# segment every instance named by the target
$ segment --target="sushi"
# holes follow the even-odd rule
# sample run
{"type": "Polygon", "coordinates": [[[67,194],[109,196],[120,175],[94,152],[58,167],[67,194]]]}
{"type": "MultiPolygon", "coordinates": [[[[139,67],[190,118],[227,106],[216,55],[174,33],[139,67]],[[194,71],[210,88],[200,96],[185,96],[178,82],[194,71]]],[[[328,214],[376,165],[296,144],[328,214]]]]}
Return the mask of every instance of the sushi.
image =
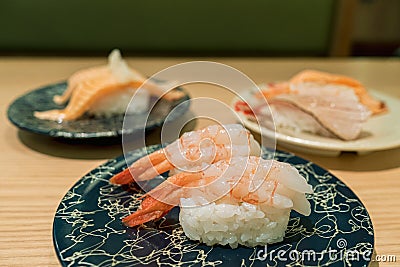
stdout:
{"type": "Polygon", "coordinates": [[[34,112],[34,117],[45,120],[52,120],[60,122],[74,120],[78,119],[86,113],[93,116],[100,117],[104,116],[106,117],[118,114],[124,114],[134,94],[137,91],[134,100],[127,112],[132,114],[146,111],[148,107],[150,94],[172,101],[182,97],[183,93],[177,90],[167,91],[177,86],[175,82],[170,82],[156,83],[152,81],[148,81],[143,75],[128,66],[121,56],[119,50],[114,50],[110,53],[108,65],[94,67],[76,72],[68,79],[68,85],[63,94],[54,96],[53,100],[56,104],[61,105],[68,103],[64,109],[60,109],[34,112]],[[143,85],[146,90],[136,90],[143,85]]]}
{"type": "Polygon", "coordinates": [[[365,106],[354,100],[348,98],[329,96],[321,97],[310,95],[292,95],[280,95],[270,100],[269,105],[271,113],[266,105],[259,109],[259,116],[262,121],[272,121],[271,114],[273,118],[276,128],[280,129],[289,128],[295,131],[302,131],[332,138],[336,138],[344,140],[354,140],[359,136],[364,122],[369,118],[371,113],[365,106]]]}
{"type": "Polygon", "coordinates": [[[305,195],[313,192],[312,188],[293,166],[287,163],[279,162],[275,160],[265,160],[256,156],[234,157],[228,160],[222,160],[209,165],[206,169],[198,172],[182,172],[170,177],[145,195],[140,208],[132,214],[121,220],[128,226],[133,227],[162,217],[170,211],[174,206],[181,206],[179,220],[185,234],[189,239],[199,241],[208,245],[228,245],[232,248],[242,245],[251,247],[279,242],[283,240],[290,216],[290,211],[294,210],[306,216],[310,215],[311,207],[305,195]]]}
{"type": "Polygon", "coordinates": [[[334,74],[313,70],[304,70],[293,77],[290,81],[290,92],[297,94],[307,94],[316,95],[320,94],[323,96],[327,95],[334,96],[340,96],[351,99],[358,100],[363,105],[367,107],[374,115],[383,113],[387,111],[387,107],[385,103],[371,96],[365,88],[359,81],[343,75],[334,74]]]}
{"type": "Polygon", "coordinates": [[[349,77],[312,70],[305,70],[296,75],[287,82],[273,83],[261,86],[261,94],[257,91],[250,106],[254,107],[252,111],[248,105],[242,102],[238,102],[235,107],[237,111],[243,112],[252,120],[257,120],[265,127],[279,131],[289,129],[295,133],[305,132],[331,138],[341,139],[345,141],[357,139],[360,135],[363,125],[371,116],[383,113],[387,111],[387,107],[383,102],[373,98],[359,82],[349,77]],[[270,122],[274,121],[274,125],[270,122]]]}
{"type": "MultiPolygon", "coordinates": [[[[358,81],[349,77],[342,75],[313,70],[304,70],[295,75],[287,82],[263,84],[259,85],[262,89],[262,96],[268,100],[280,95],[291,94],[309,95],[326,97],[324,96],[334,96],[346,98],[357,101],[368,108],[373,115],[379,114],[387,112],[387,107],[385,103],[371,96],[362,84],[358,81]]],[[[258,93],[257,97],[261,97],[258,93]]]]}
{"type": "Polygon", "coordinates": [[[260,147],[248,130],[237,124],[230,125],[212,125],[199,130],[186,133],[179,139],[164,148],[139,159],[126,169],[111,178],[110,182],[116,184],[140,183],[149,180],[162,173],[169,171],[169,177],[160,184],[143,195],[139,210],[121,219],[126,226],[133,227],[161,218],[176,206],[180,206],[179,223],[188,238],[211,246],[216,244],[225,245],[235,248],[239,245],[249,246],[264,245],[281,241],[284,236],[292,209],[306,216],[312,211],[305,194],[313,192],[312,188],[293,166],[287,163],[262,159],[260,155],[260,147]]]}

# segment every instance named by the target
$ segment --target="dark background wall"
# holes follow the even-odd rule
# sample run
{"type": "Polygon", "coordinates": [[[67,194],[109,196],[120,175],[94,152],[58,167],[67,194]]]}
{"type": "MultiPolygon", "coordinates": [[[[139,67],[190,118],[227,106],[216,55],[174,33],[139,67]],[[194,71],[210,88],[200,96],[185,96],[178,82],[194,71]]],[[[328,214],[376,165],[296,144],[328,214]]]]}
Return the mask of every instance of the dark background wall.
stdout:
{"type": "Polygon", "coordinates": [[[43,0],[1,0],[0,5],[0,55],[104,55],[114,48],[119,48],[127,55],[164,56],[329,56],[364,55],[363,51],[370,55],[392,54],[400,42],[400,1],[394,0],[256,0],[249,1],[237,0],[205,0],[201,1],[185,0],[148,0],[144,1],[132,0],[73,0],[65,1],[43,0]],[[366,49],[373,43],[372,49],[366,49]]]}

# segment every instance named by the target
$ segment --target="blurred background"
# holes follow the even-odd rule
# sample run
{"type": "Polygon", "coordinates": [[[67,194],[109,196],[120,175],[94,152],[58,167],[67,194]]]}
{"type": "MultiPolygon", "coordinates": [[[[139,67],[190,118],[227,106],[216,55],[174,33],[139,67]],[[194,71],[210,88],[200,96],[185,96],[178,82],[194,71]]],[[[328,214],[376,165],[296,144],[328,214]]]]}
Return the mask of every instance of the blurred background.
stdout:
{"type": "Polygon", "coordinates": [[[205,0],[201,1],[179,0],[148,0],[144,1],[130,0],[73,0],[65,1],[43,0],[1,0],[0,5],[0,55],[5,56],[83,56],[104,56],[113,48],[120,48],[125,55],[134,56],[302,56],[334,57],[341,56],[400,56],[400,0],[304,0],[300,1],[284,0],[254,0],[247,2],[240,0],[205,0]]]}

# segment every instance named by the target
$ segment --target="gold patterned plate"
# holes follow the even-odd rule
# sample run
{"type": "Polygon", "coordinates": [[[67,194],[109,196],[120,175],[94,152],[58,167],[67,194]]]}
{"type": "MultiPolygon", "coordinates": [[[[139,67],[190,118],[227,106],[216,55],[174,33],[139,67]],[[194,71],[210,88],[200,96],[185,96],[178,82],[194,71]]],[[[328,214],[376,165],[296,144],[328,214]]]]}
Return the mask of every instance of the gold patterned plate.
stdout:
{"type": "MultiPolygon", "coordinates": [[[[53,227],[53,238],[55,249],[62,266],[268,266],[368,266],[373,251],[374,241],[374,231],[368,212],[356,195],[342,182],[327,171],[309,161],[287,153],[278,151],[273,153],[264,149],[263,157],[267,159],[275,158],[280,161],[287,162],[297,168],[313,187],[315,193],[308,196],[312,209],[311,215],[306,217],[292,211],[284,241],[263,247],[248,248],[243,246],[233,249],[227,246],[210,246],[187,239],[180,225],[178,217],[179,207],[175,208],[166,216],[155,222],[149,222],[144,226],[129,228],[121,224],[121,218],[135,211],[140,203],[139,197],[144,193],[127,188],[110,184],[109,179],[127,166],[123,156],[109,161],[93,170],[80,179],[67,193],[61,201],[55,215],[53,227]]],[[[161,148],[160,144],[130,152],[126,160],[129,164],[145,155],[161,148]]]]}

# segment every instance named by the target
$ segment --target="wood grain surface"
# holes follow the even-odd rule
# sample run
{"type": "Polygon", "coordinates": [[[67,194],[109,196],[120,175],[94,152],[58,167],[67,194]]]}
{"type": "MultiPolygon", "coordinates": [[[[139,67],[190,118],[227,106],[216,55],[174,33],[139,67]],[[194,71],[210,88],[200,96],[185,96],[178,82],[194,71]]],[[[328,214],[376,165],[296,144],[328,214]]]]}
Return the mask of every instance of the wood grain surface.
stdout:
{"type": "MultiPolygon", "coordinates": [[[[54,214],[61,199],[68,190],[80,177],[106,160],[122,154],[121,144],[110,145],[70,144],[18,130],[7,120],[6,111],[9,104],[17,97],[39,86],[64,80],[76,70],[105,63],[106,58],[12,58],[2,57],[0,61],[0,102],[2,115],[0,119],[0,148],[1,152],[0,165],[1,170],[0,177],[0,266],[59,266],[52,242],[52,224],[54,214]]],[[[372,218],[375,234],[375,252],[379,255],[395,255],[400,263],[400,199],[399,195],[400,183],[400,148],[359,156],[350,152],[334,158],[295,153],[300,156],[312,161],[329,170],[341,179],[355,192],[365,205],[372,218]]],[[[400,61],[395,59],[282,59],[242,58],[238,59],[222,58],[202,59],[225,63],[238,69],[246,74],[256,82],[283,80],[287,79],[295,73],[305,68],[312,68],[349,75],[362,81],[368,87],[400,98],[400,61]]],[[[151,75],[171,65],[196,59],[188,58],[130,58],[128,63],[147,75],[151,75]]],[[[219,99],[226,103],[231,101],[232,96],[212,86],[200,85],[191,85],[187,87],[192,97],[207,96],[219,99]]],[[[150,143],[159,143],[159,138],[157,130],[148,138],[150,143]]],[[[203,120],[192,126],[198,128],[210,122],[203,120]]],[[[393,266],[396,264],[380,262],[379,266],[393,266]]]]}

